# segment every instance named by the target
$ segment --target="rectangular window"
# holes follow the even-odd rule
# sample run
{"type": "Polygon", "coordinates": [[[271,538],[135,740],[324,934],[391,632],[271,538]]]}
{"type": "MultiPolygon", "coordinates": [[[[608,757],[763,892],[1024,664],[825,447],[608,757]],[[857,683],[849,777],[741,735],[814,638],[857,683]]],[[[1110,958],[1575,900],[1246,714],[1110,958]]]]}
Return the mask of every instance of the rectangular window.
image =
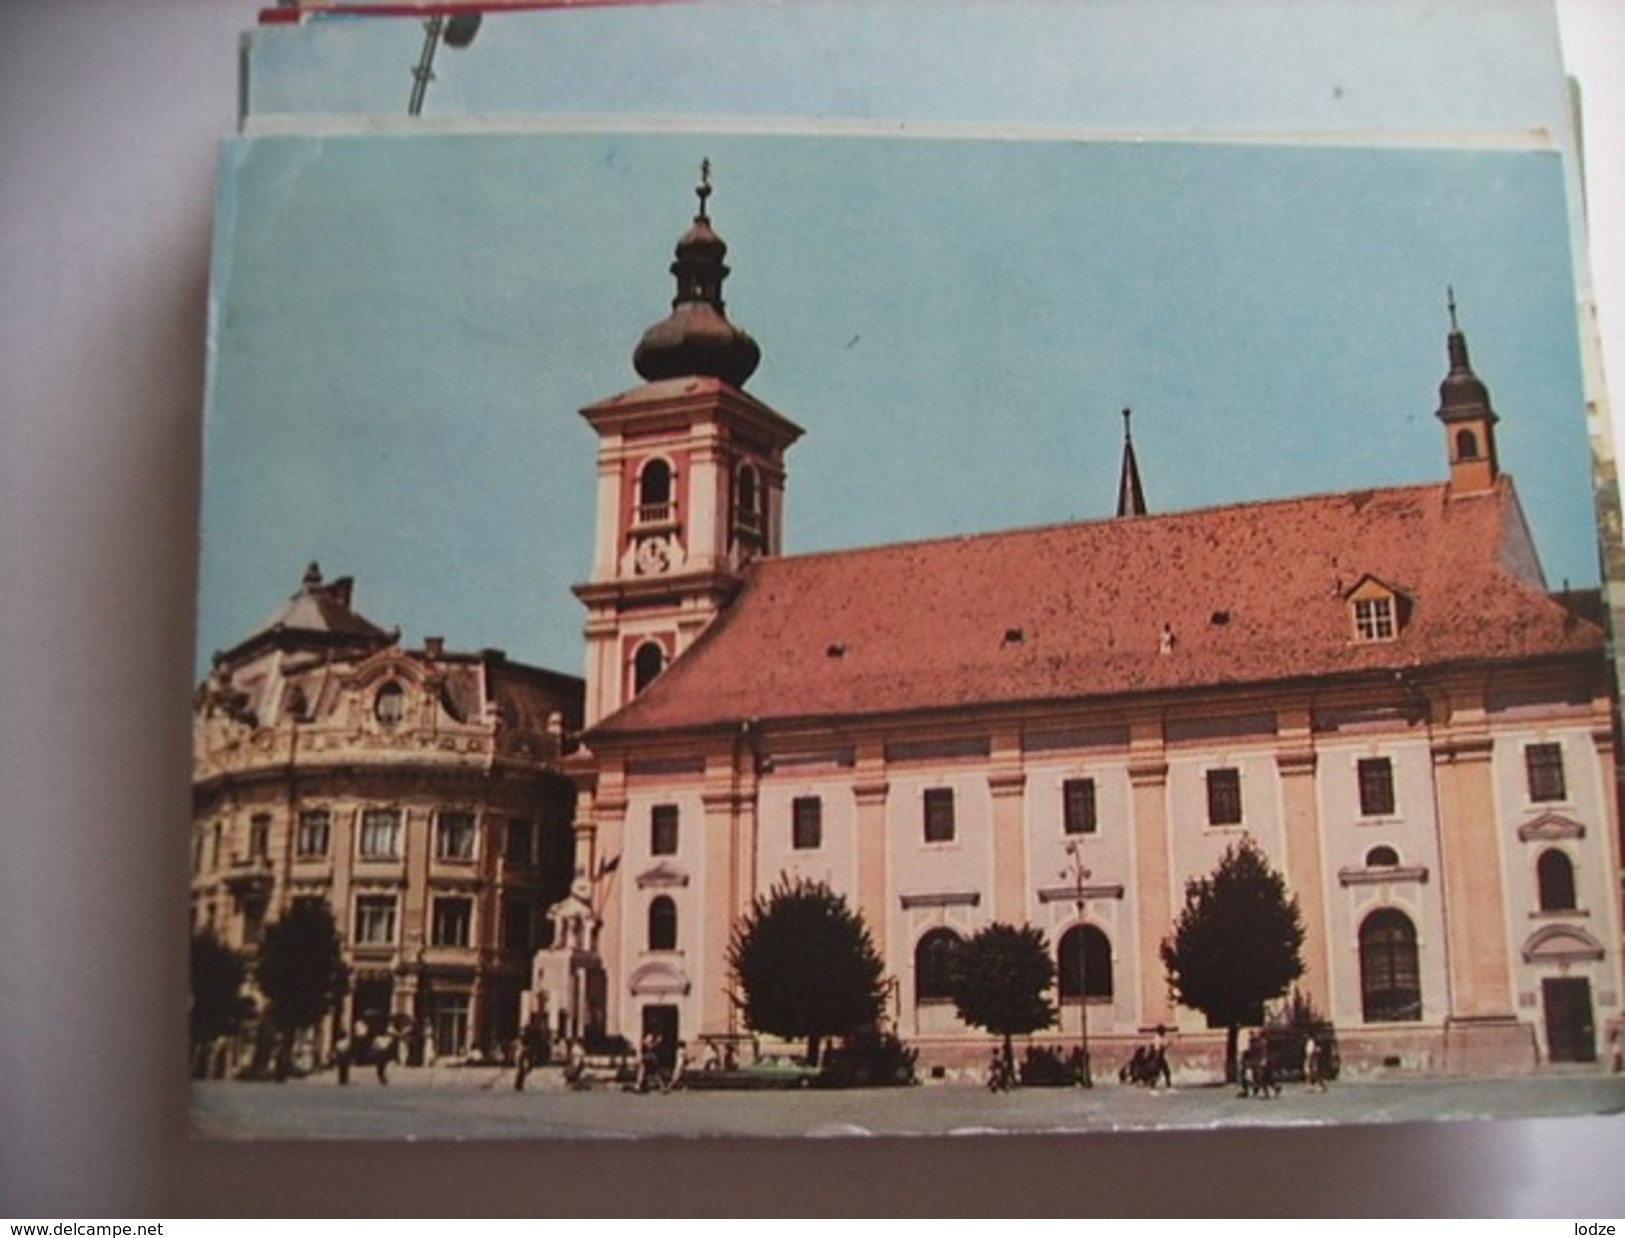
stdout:
{"type": "Polygon", "coordinates": [[[263,860],[268,858],[271,820],[269,814],[255,814],[251,819],[250,825],[249,858],[255,860],[263,860]]]}
{"type": "Polygon", "coordinates": [[[472,911],[472,900],[464,897],[441,897],[434,899],[431,928],[431,944],[436,946],[467,947],[471,941],[472,911]]]}
{"type": "Polygon", "coordinates": [[[1531,802],[1547,802],[1562,801],[1567,798],[1562,746],[1557,743],[1539,743],[1528,745],[1525,749],[1525,757],[1529,796],[1531,802]]]}
{"type": "Polygon", "coordinates": [[[509,821],[506,828],[504,853],[507,863],[514,866],[529,867],[535,865],[535,834],[534,823],[528,818],[509,821]]]}
{"type": "Polygon", "coordinates": [[[651,837],[650,846],[651,854],[657,856],[677,855],[679,838],[679,813],[677,805],[657,805],[651,809],[651,837]]]}
{"type": "Polygon", "coordinates": [[[924,838],[927,843],[941,843],[954,841],[955,833],[955,817],[954,794],[952,788],[935,788],[924,791],[924,838]]]}
{"type": "Polygon", "coordinates": [[[400,841],[401,815],[398,809],[370,809],[363,812],[359,842],[359,854],[362,859],[398,859],[400,855],[400,841]]]}
{"type": "Polygon", "coordinates": [[[1354,604],[1354,618],[1356,638],[1361,641],[1380,641],[1393,639],[1396,633],[1392,598],[1380,597],[1356,600],[1354,604]]]}
{"type": "Polygon", "coordinates": [[[439,812],[436,833],[436,857],[445,860],[470,860],[474,859],[475,819],[471,812],[439,812]]]}
{"type": "Polygon", "coordinates": [[[1095,783],[1092,778],[1067,779],[1062,785],[1063,813],[1063,827],[1066,834],[1071,835],[1096,833],[1098,826],[1096,807],[1095,783]]]}
{"type": "Polygon", "coordinates": [[[1389,816],[1394,815],[1396,804],[1392,764],[1389,758],[1367,758],[1358,761],[1357,768],[1361,815],[1366,817],[1389,816]]]}
{"type": "Polygon", "coordinates": [[[331,835],[331,814],[327,809],[302,811],[299,816],[296,838],[296,852],[299,857],[320,857],[328,854],[331,835]]]}
{"type": "Polygon", "coordinates": [[[508,899],[503,902],[502,921],[502,944],[504,948],[528,953],[534,949],[534,915],[532,902],[525,899],[508,899]]]}
{"type": "Polygon", "coordinates": [[[1240,825],[1243,819],[1240,773],[1238,769],[1228,767],[1208,770],[1206,776],[1209,824],[1213,826],[1240,825]]]}
{"type": "Polygon", "coordinates": [[[396,900],[394,896],[359,896],[356,901],[354,942],[358,945],[391,945],[395,943],[396,923],[396,900]]]}
{"type": "Polygon", "coordinates": [[[822,822],[821,799],[817,797],[798,797],[792,803],[792,847],[797,850],[816,850],[822,846],[822,822]]]}

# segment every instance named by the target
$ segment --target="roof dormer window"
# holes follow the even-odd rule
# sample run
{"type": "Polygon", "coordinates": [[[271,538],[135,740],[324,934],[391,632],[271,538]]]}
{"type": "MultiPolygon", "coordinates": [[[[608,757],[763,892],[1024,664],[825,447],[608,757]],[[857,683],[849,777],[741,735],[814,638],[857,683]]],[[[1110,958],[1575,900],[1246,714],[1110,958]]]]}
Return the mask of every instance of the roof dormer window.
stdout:
{"type": "Polygon", "coordinates": [[[1371,577],[1366,577],[1347,596],[1350,607],[1352,638],[1359,643],[1383,642],[1397,639],[1404,619],[1401,595],[1371,577]]]}

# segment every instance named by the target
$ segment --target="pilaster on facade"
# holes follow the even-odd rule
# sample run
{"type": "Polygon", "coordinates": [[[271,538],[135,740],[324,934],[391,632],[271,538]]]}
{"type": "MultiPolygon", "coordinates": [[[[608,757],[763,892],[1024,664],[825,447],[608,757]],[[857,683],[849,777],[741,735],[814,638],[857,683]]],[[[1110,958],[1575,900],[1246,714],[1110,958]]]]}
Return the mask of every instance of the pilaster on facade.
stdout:
{"type": "Polygon", "coordinates": [[[1177,1017],[1171,1002],[1159,951],[1155,948],[1172,930],[1176,894],[1169,830],[1168,777],[1169,767],[1162,714],[1144,713],[1129,718],[1128,772],[1132,818],[1136,928],[1140,947],[1137,953],[1137,982],[1141,1005],[1140,1024],[1145,1028],[1176,1025],[1177,1017]]]}
{"type": "Polygon", "coordinates": [[[1465,1042],[1481,1035],[1499,1044],[1503,1039],[1496,1028],[1515,1014],[1510,956],[1504,914],[1506,895],[1497,836],[1499,820],[1493,775],[1494,742],[1482,685],[1458,685],[1432,695],[1433,717],[1430,738],[1438,818],[1440,863],[1446,921],[1450,1019],[1460,1030],[1449,1042],[1449,1051],[1458,1057],[1476,1055],[1465,1042]]]}
{"type": "Polygon", "coordinates": [[[1004,923],[1019,924],[1027,920],[1029,868],[1028,845],[1028,776],[1025,768],[1023,748],[1019,732],[995,732],[992,739],[987,784],[992,801],[993,893],[994,918],[1004,923]]]}
{"type": "Polygon", "coordinates": [[[1323,832],[1316,779],[1318,756],[1314,741],[1313,710],[1307,702],[1289,704],[1276,710],[1277,730],[1276,766],[1280,782],[1286,841],[1285,871],[1288,887],[1296,897],[1304,926],[1302,960],[1305,968],[1296,986],[1321,1012],[1332,1009],[1324,867],[1322,855],[1323,832]]]}

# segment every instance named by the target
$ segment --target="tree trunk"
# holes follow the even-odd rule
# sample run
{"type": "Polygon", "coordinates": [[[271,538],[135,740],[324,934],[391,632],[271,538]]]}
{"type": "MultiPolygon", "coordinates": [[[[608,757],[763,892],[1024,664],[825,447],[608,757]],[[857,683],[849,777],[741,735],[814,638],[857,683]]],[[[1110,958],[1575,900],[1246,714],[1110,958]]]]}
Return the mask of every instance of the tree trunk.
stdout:
{"type": "Polygon", "coordinates": [[[1240,1028],[1238,1024],[1229,1024],[1226,1031],[1225,1082],[1233,1084],[1239,1081],[1238,1064],[1238,1045],[1240,1028]]]}
{"type": "Polygon", "coordinates": [[[814,1067],[819,1066],[822,1037],[816,1033],[808,1036],[806,1060],[808,1065],[814,1067]]]}

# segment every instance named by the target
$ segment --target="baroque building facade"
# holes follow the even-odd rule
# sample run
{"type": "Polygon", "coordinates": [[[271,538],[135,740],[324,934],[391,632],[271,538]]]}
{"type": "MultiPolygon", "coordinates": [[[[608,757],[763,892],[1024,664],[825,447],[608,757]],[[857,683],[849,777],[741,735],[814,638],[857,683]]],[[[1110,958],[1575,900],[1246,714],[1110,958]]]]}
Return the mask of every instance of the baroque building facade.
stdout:
{"type": "MultiPolygon", "coordinates": [[[[331,908],[350,973],[350,988],[336,1026],[389,1026],[404,1033],[414,1058],[429,1059],[505,1045],[520,1029],[532,951],[546,941],[546,912],[569,884],[573,789],[558,771],[566,740],[580,725],[581,681],[511,661],[498,651],[454,653],[433,637],[414,650],[352,609],[352,580],[325,581],[314,563],[287,604],[244,641],[216,655],[195,707],[191,901],[193,931],[207,932],[253,961],[264,928],[300,899],[323,899],[331,908]]],[[[334,1029],[323,1028],[319,1054],[334,1029]]]]}
{"type": "Polygon", "coordinates": [[[1452,313],[1439,401],[1441,482],[1148,516],[1128,438],[1116,519],[824,554],[782,555],[786,455],[801,428],[743,389],[760,354],[724,312],[725,247],[711,225],[703,182],[698,215],[677,246],[673,313],[646,333],[633,361],[645,384],[581,411],[599,436],[596,550],[591,579],[575,590],[587,607],[587,731],[569,766],[579,789],[574,886],[534,979],[562,1029],[686,1039],[740,1033],[726,958],[733,926],[782,875],[825,881],[862,912],[893,980],[889,1019],[931,1067],[979,1061],[986,1039],[957,1020],[942,974],[945,949],[993,920],[1040,926],[1057,953],[1061,1018],[1051,1040],[1074,1044],[1083,1027],[1102,1057],[1124,1056],[1158,1024],[1179,1029],[1186,1060],[1222,1054],[1222,1035],[1171,1001],[1159,949],[1182,907],[1186,882],[1210,873],[1226,848],[1248,836],[1286,877],[1306,924],[1301,991],[1336,1024],[1345,1065],[1472,1073],[1593,1059],[1620,1022],[1619,834],[1612,674],[1597,596],[1550,592],[1495,440],[1496,415],[1452,313]]]}

